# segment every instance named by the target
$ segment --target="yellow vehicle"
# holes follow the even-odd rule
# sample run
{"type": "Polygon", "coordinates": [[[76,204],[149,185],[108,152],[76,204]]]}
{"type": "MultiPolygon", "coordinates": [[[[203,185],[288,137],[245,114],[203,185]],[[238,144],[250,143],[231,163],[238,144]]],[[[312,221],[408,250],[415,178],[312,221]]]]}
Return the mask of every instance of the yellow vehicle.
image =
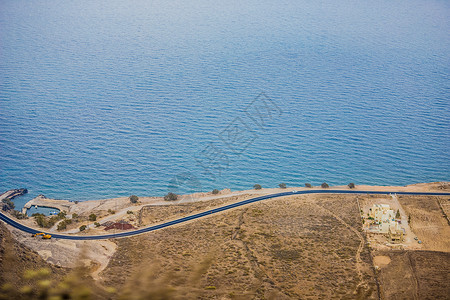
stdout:
{"type": "Polygon", "coordinates": [[[47,233],[39,232],[41,233],[36,233],[32,235],[34,237],[38,236],[42,236],[43,239],[51,239],[52,236],[49,234],[45,234],[47,233]]]}

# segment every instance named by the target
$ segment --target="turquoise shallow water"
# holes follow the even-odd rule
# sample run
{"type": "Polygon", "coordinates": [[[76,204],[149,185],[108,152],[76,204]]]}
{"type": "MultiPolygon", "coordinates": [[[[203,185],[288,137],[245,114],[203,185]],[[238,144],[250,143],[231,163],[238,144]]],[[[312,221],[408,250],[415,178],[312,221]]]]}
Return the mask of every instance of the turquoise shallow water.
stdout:
{"type": "Polygon", "coordinates": [[[177,192],[208,191],[215,188],[247,189],[258,183],[265,187],[273,187],[284,181],[289,185],[319,184],[325,181],[331,184],[346,184],[351,181],[362,184],[397,185],[450,179],[450,83],[449,78],[450,54],[450,4],[446,1],[285,1],[278,2],[256,1],[218,3],[211,1],[38,1],[4,0],[0,4],[0,190],[22,187],[29,188],[31,198],[42,193],[49,197],[82,200],[131,195],[163,195],[170,189],[177,192]],[[273,115],[261,127],[246,114],[246,108],[262,91],[269,97],[273,115]],[[231,140],[244,149],[237,154],[228,147],[231,140]]]}

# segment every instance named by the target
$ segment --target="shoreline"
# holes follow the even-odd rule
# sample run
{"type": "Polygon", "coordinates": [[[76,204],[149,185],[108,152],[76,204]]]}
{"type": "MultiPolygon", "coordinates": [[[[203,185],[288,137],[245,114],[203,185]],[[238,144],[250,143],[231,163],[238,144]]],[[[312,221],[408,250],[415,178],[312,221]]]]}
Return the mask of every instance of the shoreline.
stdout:
{"type": "MultiPolygon", "coordinates": [[[[139,235],[171,226],[175,228],[191,223],[198,219],[222,212],[224,207],[230,212],[243,205],[265,200],[264,195],[279,197],[288,197],[286,201],[299,205],[315,203],[315,195],[309,195],[298,197],[291,197],[289,191],[296,192],[308,191],[320,195],[326,195],[328,190],[332,193],[340,190],[344,193],[363,191],[384,192],[383,196],[371,195],[363,199],[366,208],[373,201],[384,203],[390,203],[395,196],[395,192],[420,193],[439,193],[449,195],[450,182],[440,183],[414,184],[402,187],[360,186],[352,190],[346,186],[332,187],[327,189],[307,188],[268,189],[240,191],[232,192],[226,189],[223,194],[215,195],[202,194],[199,198],[190,197],[181,201],[161,201],[161,197],[146,198],[146,202],[150,202],[154,204],[132,204],[127,197],[86,201],[85,209],[94,206],[95,212],[99,212],[104,208],[119,200],[124,200],[124,209],[117,213],[106,215],[99,215],[97,221],[102,223],[106,221],[121,222],[117,219],[125,219],[122,221],[135,221],[138,216],[137,212],[143,208],[151,211],[141,211],[144,215],[144,221],[136,226],[136,230],[130,234],[125,230],[119,230],[111,234],[105,233],[104,225],[98,228],[92,222],[86,221],[88,212],[92,214],[93,210],[85,211],[85,219],[75,221],[76,225],[57,234],[56,225],[48,229],[37,228],[32,219],[22,220],[18,223],[40,232],[47,232],[56,238],[44,243],[39,239],[34,238],[14,226],[6,225],[17,239],[29,245],[39,253],[48,262],[69,266],[77,259],[77,255],[81,247],[88,247],[89,260],[94,261],[100,266],[92,275],[97,279],[101,271],[106,268],[112,255],[117,249],[116,244],[110,238],[125,238],[132,235],[139,235]],[[65,251],[63,255],[54,252],[55,248],[65,251]],[[78,225],[86,225],[84,232],[78,229],[78,225]],[[191,211],[185,209],[192,205],[197,208],[191,211]],[[128,215],[129,210],[134,210],[134,214],[128,215]],[[60,238],[70,236],[69,240],[60,238]],[[131,216],[134,220],[126,219],[131,216]],[[182,208],[183,204],[189,204],[182,208]],[[234,205],[245,202],[245,204],[234,205]],[[218,201],[213,200],[219,197],[218,201]],[[205,201],[201,203],[195,201],[205,201]]],[[[424,245],[417,245],[411,238],[417,234],[411,232],[409,242],[396,245],[381,244],[376,239],[372,242],[377,250],[388,250],[394,247],[404,247],[408,249],[422,249],[424,245]]],[[[328,195],[324,199],[345,199],[346,195],[328,195]]],[[[53,200],[40,197],[41,201],[49,201],[53,200]]],[[[270,205],[273,201],[268,200],[265,204],[270,205]]],[[[406,216],[407,212],[402,210],[402,215],[406,216]]],[[[73,208],[83,203],[74,204],[73,208]]],[[[359,210],[364,209],[362,205],[359,210]]]]}
{"type": "MultiPolygon", "coordinates": [[[[110,209],[116,211],[128,208],[134,211],[148,205],[166,205],[188,203],[200,201],[204,201],[235,196],[247,195],[251,194],[256,195],[264,195],[284,191],[288,192],[296,190],[298,191],[319,189],[322,190],[332,189],[337,190],[349,190],[350,188],[346,186],[331,186],[328,188],[323,188],[314,186],[310,188],[302,187],[272,188],[263,188],[259,190],[254,189],[237,191],[232,191],[229,189],[224,189],[214,196],[211,192],[205,192],[182,195],[179,195],[179,200],[173,201],[165,201],[163,197],[155,197],[149,196],[139,197],[139,203],[131,204],[128,197],[120,197],[104,199],[79,201],[65,200],[48,198],[43,195],[39,195],[26,203],[21,209],[22,213],[26,213],[32,206],[51,208],[70,213],[84,214],[95,210],[106,211],[110,209]]],[[[421,192],[434,191],[438,192],[450,189],[450,182],[432,182],[430,183],[417,183],[404,186],[384,186],[358,185],[352,190],[387,191],[399,191],[421,192]]],[[[18,190],[17,189],[4,192],[2,195],[18,190]]]]}

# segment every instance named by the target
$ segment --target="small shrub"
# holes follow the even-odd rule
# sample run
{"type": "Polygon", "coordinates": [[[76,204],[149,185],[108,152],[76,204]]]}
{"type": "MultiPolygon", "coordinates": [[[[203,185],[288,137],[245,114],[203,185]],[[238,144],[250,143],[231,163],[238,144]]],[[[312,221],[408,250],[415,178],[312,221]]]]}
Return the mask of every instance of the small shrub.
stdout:
{"type": "Polygon", "coordinates": [[[115,214],[115,211],[111,209],[108,209],[108,213],[111,214],[115,214]]]}
{"type": "Polygon", "coordinates": [[[59,231],[64,230],[67,228],[67,225],[65,221],[60,222],[57,226],[57,230],[59,231]]]}
{"type": "Polygon", "coordinates": [[[58,222],[57,229],[58,231],[63,230],[67,228],[67,224],[68,225],[72,223],[72,220],[68,219],[66,219],[64,220],[59,223],[58,222]]]}
{"type": "Polygon", "coordinates": [[[89,221],[96,221],[97,217],[96,215],[92,213],[92,214],[89,215],[89,221]]]}
{"type": "Polygon", "coordinates": [[[11,213],[11,215],[20,220],[21,219],[28,219],[28,216],[27,215],[22,213],[22,212],[16,210],[12,210],[11,213]]]}
{"type": "Polygon", "coordinates": [[[309,183],[305,183],[305,187],[310,188],[313,186],[309,183]]]}
{"type": "Polygon", "coordinates": [[[350,183],[349,182],[348,187],[351,189],[355,188],[355,184],[354,183],[350,183]]]}
{"type": "Polygon", "coordinates": [[[8,198],[6,198],[2,200],[2,203],[4,203],[3,208],[5,210],[13,210],[15,208],[15,204],[8,198]]]}
{"type": "Polygon", "coordinates": [[[280,183],[279,186],[280,188],[285,189],[286,188],[286,184],[284,183],[280,183]]]}
{"type": "Polygon", "coordinates": [[[274,250],[273,252],[273,256],[276,258],[283,260],[292,261],[297,260],[300,256],[300,254],[298,250],[290,249],[281,249],[277,250],[274,250]]]}
{"type": "Polygon", "coordinates": [[[65,218],[67,213],[64,211],[60,211],[57,215],[59,219],[64,219],[65,218]]]}
{"type": "Polygon", "coordinates": [[[127,214],[134,214],[134,212],[130,210],[129,211],[128,209],[127,214]]]}
{"type": "Polygon", "coordinates": [[[178,195],[171,192],[169,192],[165,197],[164,195],[164,200],[167,201],[174,201],[178,199],[178,195]]]}
{"type": "Polygon", "coordinates": [[[83,225],[79,227],[80,232],[86,230],[87,226],[85,225],[83,225]]]}
{"type": "Polygon", "coordinates": [[[212,192],[212,194],[216,195],[217,193],[218,195],[219,191],[218,189],[214,189],[212,192]]]}
{"type": "Polygon", "coordinates": [[[73,213],[72,215],[72,219],[75,219],[79,217],[80,216],[76,213],[73,213]]]}
{"type": "Polygon", "coordinates": [[[59,219],[57,216],[55,216],[48,218],[45,215],[38,213],[34,214],[33,215],[33,216],[35,219],[36,224],[40,227],[47,228],[49,228],[53,226],[59,219]]]}
{"type": "Polygon", "coordinates": [[[262,189],[261,185],[257,184],[256,184],[252,187],[256,190],[258,190],[262,189]]]}
{"type": "Polygon", "coordinates": [[[102,225],[98,222],[96,222],[94,223],[95,227],[98,227],[102,225]]]}
{"type": "Polygon", "coordinates": [[[398,209],[396,213],[396,214],[395,218],[398,219],[400,219],[401,215],[399,209],[398,209]]]}
{"type": "Polygon", "coordinates": [[[329,188],[329,185],[325,182],[321,184],[321,187],[324,188],[329,188]]]}
{"type": "Polygon", "coordinates": [[[131,195],[129,198],[130,202],[133,203],[137,203],[139,201],[139,197],[135,195],[131,195]]]}

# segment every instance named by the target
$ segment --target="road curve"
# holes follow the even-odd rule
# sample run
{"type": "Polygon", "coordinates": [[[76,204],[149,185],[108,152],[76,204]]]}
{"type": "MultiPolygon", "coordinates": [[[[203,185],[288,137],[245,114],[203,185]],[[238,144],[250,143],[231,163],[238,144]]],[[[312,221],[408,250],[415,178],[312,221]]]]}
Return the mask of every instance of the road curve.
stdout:
{"type": "MultiPolygon", "coordinates": [[[[83,236],[48,233],[54,238],[73,240],[98,240],[128,237],[140,234],[157,230],[203,217],[252,203],[268,199],[294,195],[309,194],[381,194],[385,195],[389,194],[408,195],[443,196],[450,196],[450,193],[416,192],[404,192],[382,191],[365,191],[343,190],[303,190],[305,191],[287,192],[272,194],[249,199],[238,202],[213,209],[157,225],[150,226],[136,230],[112,234],[98,235],[87,235],[83,236]]],[[[6,223],[22,231],[32,234],[43,231],[28,227],[17,222],[11,218],[0,212],[0,219],[6,223]]]]}

